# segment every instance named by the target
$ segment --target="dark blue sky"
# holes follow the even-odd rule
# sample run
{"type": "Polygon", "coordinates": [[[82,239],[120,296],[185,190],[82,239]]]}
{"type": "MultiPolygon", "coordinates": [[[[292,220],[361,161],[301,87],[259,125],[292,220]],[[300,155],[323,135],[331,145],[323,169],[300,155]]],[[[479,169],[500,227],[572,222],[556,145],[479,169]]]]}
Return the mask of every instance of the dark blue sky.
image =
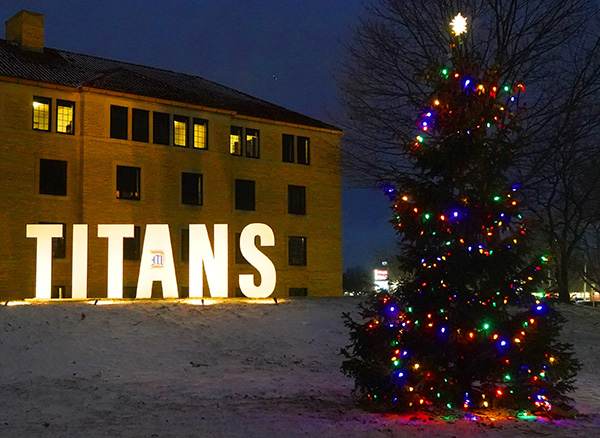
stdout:
{"type": "MultiPolygon", "coordinates": [[[[340,111],[336,96],[335,70],[343,55],[342,42],[347,41],[363,7],[361,0],[83,0],[1,0],[0,5],[0,18],[3,22],[22,9],[43,13],[45,17],[45,44],[49,47],[158,67],[200,76],[328,122],[340,111]]],[[[385,196],[376,190],[358,190],[345,187],[343,193],[343,238],[344,266],[367,265],[374,262],[381,247],[393,248],[395,237],[388,220],[390,213],[385,196]]]]}

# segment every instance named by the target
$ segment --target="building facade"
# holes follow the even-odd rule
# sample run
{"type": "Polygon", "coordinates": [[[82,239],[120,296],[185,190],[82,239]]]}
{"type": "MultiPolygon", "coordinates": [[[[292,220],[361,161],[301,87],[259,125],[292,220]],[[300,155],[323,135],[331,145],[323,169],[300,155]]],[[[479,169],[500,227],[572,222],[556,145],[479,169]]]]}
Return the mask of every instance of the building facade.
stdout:
{"type": "MultiPolygon", "coordinates": [[[[44,27],[42,15],[23,10],[6,22],[6,40],[0,40],[0,134],[2,189],[0,220],[0,299],[31,298],[35,296],[36,241],[26,237],[27,224],[62,224],[65,238],[52,240],[52,298],[71,298],[73,224],[88,224],[88,297],[106,297],[108,240],[98,237],[98,224],[135,224],[135,237],[123,240],[123,281],[125,297],[134,297],[146,224],[169,224],[180,297],[187,297],[189,268],[189,224],[206,224],[211,234],[214,224],[228,224],[229,297],[239,296],[238,275],[257,272],[239,252],[239,232],[249,223],[265,223],[274,230],[275,246],[260,248],[276,267],[277,281],[273,297],[341,295],[341,214],[339,149],[341,130],[327,124],[198,77],[147,67],[46,48],[43,41],[44,27]]],[[[160,298],[160,287],[152,295],[160,298]]]]}

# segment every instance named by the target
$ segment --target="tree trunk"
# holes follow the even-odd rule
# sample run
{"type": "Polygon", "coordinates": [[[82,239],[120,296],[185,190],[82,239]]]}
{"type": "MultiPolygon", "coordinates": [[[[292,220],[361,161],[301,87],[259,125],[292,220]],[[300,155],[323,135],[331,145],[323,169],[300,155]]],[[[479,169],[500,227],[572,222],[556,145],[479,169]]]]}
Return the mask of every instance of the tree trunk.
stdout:
{"type": "Polygon", "coordinates": [[[558,290],[558,298],[559,302],[570,303],[569,278],[567,259],[562,253],[557,267],[556,274],[558,290]]]}

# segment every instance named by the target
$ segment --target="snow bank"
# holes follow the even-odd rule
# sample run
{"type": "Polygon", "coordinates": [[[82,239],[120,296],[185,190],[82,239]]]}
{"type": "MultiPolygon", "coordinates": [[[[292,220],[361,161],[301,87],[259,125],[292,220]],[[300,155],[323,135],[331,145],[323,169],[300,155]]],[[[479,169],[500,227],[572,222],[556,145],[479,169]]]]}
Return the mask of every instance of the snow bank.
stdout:
{"type": "Polygon", "coordinates": [[[342,311],[355,311],[358,301],[354,298],[308,298],[265,304],[251,304],[243,300],[230,300],[203,306],[174,302],[153,302],[100,305],[73,303],[0,307],[0,437],[54,436],[121,437],[345,437],[510,437],[535,435],[559,437],[590,437],[600,435],[600,376],[596,373],[600,334],[600,309],[575,306],[560,307],[569,322],[564,329],[564,340],[575,344],[577,354],[584,366],[579,378],[579,389],[574,395],[582,417],[571,421],[506,421],[430,420],[425,416],[393,416],[364,412],[356,404],[351,392],[353,382],[340,373],[340,348],[348,344],[348,335],[341,318],[342,311]]]}

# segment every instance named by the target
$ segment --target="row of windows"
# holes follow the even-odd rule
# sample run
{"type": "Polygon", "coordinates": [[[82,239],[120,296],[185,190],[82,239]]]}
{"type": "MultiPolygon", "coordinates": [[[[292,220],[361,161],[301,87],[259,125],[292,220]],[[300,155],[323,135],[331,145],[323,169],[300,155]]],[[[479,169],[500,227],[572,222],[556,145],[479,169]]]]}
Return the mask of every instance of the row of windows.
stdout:
{"type": "MultiPolygon", "coordinates": [[[[153,122],[153,136],[152,140],[154,144],[171,145],[201,149],[208,149],[208,121],[203,119],[189,117],[158,112],[152,112],[153,122]]],[[[230,126],[230,155],[243,156],[253,158],[260,158],[260,133],[258,129],[230,126]]],[[[282,161],[310,165],[310,139],[306,137],[282,134],[282,161]]],[[[110,138],[128,140],[129,108],[115,105],[110,106],[110,138]]],[[[150,142],[150,111],[132,108],[132,141],[150,142]]]]}
{"type": "MultiPolygon", "coordinates": [[[[52,131],[53,100],[49,98],[34,96],[33,101],[32,129],[42,131],[52,131]]],[[[74,113],[75,103],[70,101],[56,99],[56,112],[55,114],[56,124],[54,128],[55,132],[66,134],[74,134],[74,113]]]]}
{"type": "MultiPolygon", "coordinates": [[[[303,236],[288,236],[288,264],[291,266],[307,266],[307,239],[303,236]]],[[[134,226],[134,238],[124,238],[123,243],[123,256],[124,260],[136,261],[141,259],[141,227],[134,226]]],[[[63,238],[53,238],[52,247],[52,256],[56,259],[66,259],[66,248],[67,228],[66,224],[61,224],[63,227],[63,238]]],[[[180,240],[180,260],[183,262],[189,262],[189,229],[181,229],[180,240]]],[[[241,233],[236,233],[235,246],[235,263],[238,264],[250,264],[242,255],[239,242],[241,233]]],[[[49,224],[49,222],[40,222],[40,224],[49,224]]]]}
{"type": "MultiPolygon", "coordinates": [[[[158,112],[152,112],[153,122],[153,143],[157,144],[204,149],[208,149],[208,120],[158,112]]],[[[258,129],[230,126],[230,155],[260,158],[260,133],[258,129]]],[[[282,133],[282,161],[291,163],[310,164],[310,138],[282,133]]],[[[33,102],[33,130],[52,131],[52,117],[53,99],[34,95],[33,102]]],[[[56,124],[54,128],[56,133],[74,134],[74,123],[75,103],[70,101],[56,99],[56,124]]],[[[129,108],[115,105],[110,105],[110,137],[127,140],[129,129],[129,108]]],[[[150,111],[132,108],[131,120],[132,126],[130,140],[149,143],[150,139],[150,111]]]]}
{"type": "MultiPolygon", "coordinates": [[[[208,121],[198,118],[192,118],[160,112],[152,112],[153,123],[152,140],[154,144],[171,145],[182,147],[192,147],[198,149],[207,149],[208,127],[208,121]]],[[[128,140],[129,108],[115,105],[110,106],[110,138],[128,140]]],[[[132,121],[131,140],[148,143],[150,139],[150,111],[133,108],[131,120],[132,121]]]]}
{"type": "MultiPolygon", "coordinates": [[[[67,196],[67,162],[62,160],[40,159],[39,186],[39,194],[62,196],[67,196]]],[[[141,171],[140,167],[116,165],[116,195],[117,199],[141,200],[141,171]]],[[[199,173],[181,172],[181,203],[187,205],[203,205],[203,175],[199,173]]],[[[255,194],[256,184],[254,180],[235,179],[235,208],[238,210],[255,211],[255,194]]],[[[306,186],[288,185],[288,214],[306,215],[306,186]]]]}

